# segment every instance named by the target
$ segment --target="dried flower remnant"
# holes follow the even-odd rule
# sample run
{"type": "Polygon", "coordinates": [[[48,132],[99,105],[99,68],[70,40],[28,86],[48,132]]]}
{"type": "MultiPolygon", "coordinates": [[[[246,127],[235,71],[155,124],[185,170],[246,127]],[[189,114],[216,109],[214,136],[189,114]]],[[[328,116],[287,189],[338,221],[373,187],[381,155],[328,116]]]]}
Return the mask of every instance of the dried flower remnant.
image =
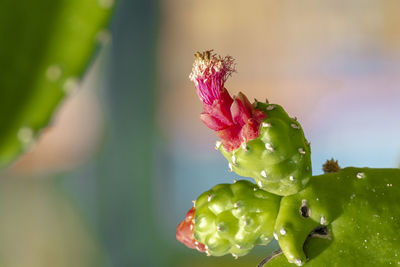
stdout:
{"type": "Polygon", "coordinates": [[[203,103],[203,113],[201,113],[200,118],[206,126],[215,131],[221,139],[222,144],[227,151],[231,151],[241,146],[241,144],[257,138],[259,134],[260,124],[266,116],[265,113],[254,108],[245,95],[241,92],[232,98],[224,86],[228,78],[235,70],[234,59],[229,56],[223,57],[215,55],[212,51],[198,52],[195,55],[195,61],[189,78],[194,82],[199,96],[203,103]]]}
{"type": "Polygon", "coordinates": [[[341,168],[338,163],[338,161],[331,158],[331,159],[326,161],[323,165],[322,170],[325,172],[323,173],[328,173],[337,172],[341,170],[341,168]]]}
{"type": "Polygon", "coordinates": [[[235,70],[234,59],[228,55],[224,58],[212,54],[212,50],[201,53],[197,52],[195,55],[195,61],[193,65],[192,72],[189,76],[190,80],[194,82],[197,89],[198,94],[201,100],[208,105],[212,105],[215,99],[221,99],[221,93],[224,89],[224,84],[228,78],[235,70]]]}
{"type": "Polygon", "coordinates": [[[194,249],[196,249],[201,252],[205,252],[206,251],[205,246],[204,244],[198,242],[194,237],[194,222],[195,208],[193,207],[188,211],[184,220],[178,225],[176,233],[176,239],[188,247],[194,249]]]}

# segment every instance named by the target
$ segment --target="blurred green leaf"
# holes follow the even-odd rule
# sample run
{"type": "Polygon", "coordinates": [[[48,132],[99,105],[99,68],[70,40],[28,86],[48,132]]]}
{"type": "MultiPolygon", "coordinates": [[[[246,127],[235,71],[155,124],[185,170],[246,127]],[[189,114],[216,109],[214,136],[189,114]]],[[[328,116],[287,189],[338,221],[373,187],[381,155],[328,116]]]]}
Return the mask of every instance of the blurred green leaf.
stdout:
{"type": "Polygon", "coordinates": [[[38,132],[49,123],[55,109],[64,96],[76,88],[96,46],[109,38],[109,32],[105,27],[112,9],[113,0],[40,0],[36,1],[26,0],[0,0],[0,34],[2,41],[0,45],[0,71],[1,75],[0,84],[0,167],[5,165],[30,146],[38,132]]]}

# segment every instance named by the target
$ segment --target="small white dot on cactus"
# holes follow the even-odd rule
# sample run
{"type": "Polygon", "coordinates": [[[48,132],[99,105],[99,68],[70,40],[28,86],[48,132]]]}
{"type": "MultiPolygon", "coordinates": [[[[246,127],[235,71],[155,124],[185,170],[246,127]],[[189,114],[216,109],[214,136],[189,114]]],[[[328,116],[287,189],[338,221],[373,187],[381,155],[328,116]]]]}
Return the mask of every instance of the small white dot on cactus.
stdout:
{"type": "Polygon", "coordinates": [[[261,188],[262,186],[262,182],[260,181],[256,184],[261,188]]]}
{"type": "Polygon", "coordinates": [[[365,178],[365,174],[362,172],[360,172],[356,174],[356,176],[358,179],[362,179],[365,178]]]}
{"type": "Polygon", "coordinates": [[[235,207],[233,208],[238,208],[239,207],[239,203],[237,202],[235,202],[233,206],[235,207]]]}
{"type": "Polygon", "coordinates": [[[299,129],[301,128],[297,125],[293,123],[292,122],[291,127],[294,129],[299,129]]]}
{"type": "Polygon", "coordinates": [[[289,176],[289,180],[292,181],[294,181],[294,177],[293,176],[289,176]]]}
{"type": "Polygon", "coordinates": [[[392,184],[387,184],[387,187],[392,187],[392,184]]]}
{"type": "Polygon", "coordinates": [[[271,124],[267,122],[263,122],[262,125],[263,128],[268,128],[272,126],[271,124]]]}
{"type": "Polygon", "coordinates": [[[219,141],[216,141],[215,145],[215,149],[218,150],[219,150],[219,149],[221,146],[221,141],[217,140],[219,141]]]}
{"type": "Polygon", "coordinates": [[[231,159],[234,166],[235,164],[236,166],[236,159],[235,155],[232,155],[231,159]]]}
{"type": "Polygon", "coordinates": [[[241,246],[238,244],[234,245],[239,249],[241,249],[241,246]]]}
{"type": "Polygon", "coordinates": [[[207,256],[211,256],[210,252],[207,250],[205,252],[207,256]]]}
{"type": "Polygon", "coordinates": [[[262,177],[266,178],[267,176],[266,172],[264,171],[266,170],[262,170],[260,174],[262,177]]]}
{"type": "Polygon", "coordinates": [[[71,77],[66,79],[63,85],[63,91],[68,95],[70,95],[77,91],[79,87],[79,79],[75,77],[71,77]]]}
{"type": "Polygon", "coordinates": [[[280,234],[282,235],[286,235],[286,230],[282,227],[280,230],[280,234]]]}
{"type": "Polygon", "coordinates": [[[303,262],[299,259],[295,259],[294,262],[297,266],[302,266],[303,264],[303,262]]]}
{"type": "Polygon", "coordinates": [[[34,133],[32,129],[28,127],[23,127],[21,128],[20,128],[17,134],[18,139],[24,144],[29,144],[33,141],[33,137],[34,133]]]}
{"type": "Polygon", "coordinates": [[[266,109],[269,111],[273,110],[275,107],[275,105],[269,105],[266,109]]]}
{"type": "Polygon", "coordinates": [[[213,197],[213,195],[209,194],[211,195],[208,195],[208,198],[207,199],[209,203],[212,199],[213,197]]]}
{"type": "Polygon", "coordinates": [[[46,75],[47,79],[53,82],[58,80],[61,76],[62,72],[60,66],[58,65],[52,65],[48,67],[46,71],[46,75]]]}
{"type": "Polygon", "coordinates": [[[238,259],[238,256],[236,254],[232,253],[232,255],[234,259],[238,259]]]}
{"type": "Polygon", "coordinates": [[[297,117],[293,117],[292,119],[296,121],[298,120],[297,117]]]}
{"type": "Polygon", "coordinates": [[[235,179],[234,178],[233,183],[237,183],[237,180],[235,179]]]}
{"type": "Polygon", "coordinates": [[[194,208],[196,204],[196,200],[192,200],[193,206],[194,208]]]}
{"type": "Polygon", "coordinates": [[[242,144],[241,142],[241,148],[246,151],[247,151],[247,145],[244,141],[242,144]]]}
{"type": "Polygon", "coordinates": [[[253,189],[253,191],[257,191],[258,190],[255,186],[253,189]]]}
{"type": "Polygon", "coordinates": [[[320,220],[320,224],[323,225],[327,224],[326,223],[326,218],[323,216],[321,216],[320,220]]]}
{"type": "Polygon", "coordinates": [[[199,245],[198,241],[195,241],[194,245],[195,244],[197,247],[199,245]]]}
{"type": "Polygon", "coordinates": [[[276,240],[280,239],[279,238],[278,236],[274,231],[273,235],[276,240]]]}
{"type": "Polygon", "coordinates": [[[233,170],[232,164],[230,163],[229,162],[228,167],[230,172],[234,171],[233,170]]]}
{"type": "Polygon", "coordinates": [[[300,154],[305,155],[306,153],[304,149],[303,148],[299,148],[298,151],[300,154]]]}
{"type": "Polygon", "coordinates": [[[265,143],[265,148],[270,151],[273,152],[274,152],[274,150],[273,146],[269,143],[265,143]]]}

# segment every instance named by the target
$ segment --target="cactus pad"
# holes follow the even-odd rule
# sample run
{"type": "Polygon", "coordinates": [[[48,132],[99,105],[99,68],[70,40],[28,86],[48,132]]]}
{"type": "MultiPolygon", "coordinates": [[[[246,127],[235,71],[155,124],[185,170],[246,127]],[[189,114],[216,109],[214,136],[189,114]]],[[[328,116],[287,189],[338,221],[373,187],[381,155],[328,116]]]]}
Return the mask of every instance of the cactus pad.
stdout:
{"type": "Polygon", "coordinates": [[[220,184],[205,192],[196,200],[195,204],[196,210],[195,217],[194,236],[198,242],[205,244],[208,255],[221,256],[230,253],[235,257],[246,255],[255,245],[265,245],[271,241],[276,217],[279,209],[280,197],[261,190],[250,182],[244,180],[229,184],[220,184]]]}
{"type": "Polygon", "coordinates": [[[271,267],[276,266],[294,266],[288,262],[309,266],[383,266],[396,265],[400,263],[400,240],[398,232],[400,228],[400,208],[398,204],[400,193],[400,169],[391,169],[347,168],[340,171],[312,177],[307,187],[297,194],[282,198],[279,214],[275,226],[276,236],[285,257],[279,256],[265,266],[271,267]],[[312,238],[306,241],[310,233],[315,229],[322,226],[326,226],[326,235],[312,238]]]}
{"type": "Polygon", "coordinates": [[[305,187],[311,175],[311,169],[310,148],[309,144],[305,138],[300,124],[294,119],[290,118],[280,105],[255,102],[256,109],[264,111],[266,116],[260,127],[260,132],[258,138],[249,141],[235,150],[228,152],[223,146],[219,146],[222,153],[229,162],[230,169],[242,176],[254,178],[259,187],[269,192],[284,196],[296,193],[305,187]]]}

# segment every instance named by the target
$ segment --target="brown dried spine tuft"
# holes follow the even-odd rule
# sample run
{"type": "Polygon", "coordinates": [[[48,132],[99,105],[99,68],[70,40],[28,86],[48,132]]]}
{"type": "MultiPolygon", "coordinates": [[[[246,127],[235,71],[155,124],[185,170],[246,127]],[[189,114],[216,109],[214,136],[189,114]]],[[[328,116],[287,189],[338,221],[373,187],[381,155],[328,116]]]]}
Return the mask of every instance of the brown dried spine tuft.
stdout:
{"type": "Polygon", "coordinates": [[[329,160],[328,160],[323,164],[322,169],[324,172],[325,173],[330,173],[337,172],[341,170],[341,167],[339,165],[337,159],[336,161],[332,158],[329,160]]]}

